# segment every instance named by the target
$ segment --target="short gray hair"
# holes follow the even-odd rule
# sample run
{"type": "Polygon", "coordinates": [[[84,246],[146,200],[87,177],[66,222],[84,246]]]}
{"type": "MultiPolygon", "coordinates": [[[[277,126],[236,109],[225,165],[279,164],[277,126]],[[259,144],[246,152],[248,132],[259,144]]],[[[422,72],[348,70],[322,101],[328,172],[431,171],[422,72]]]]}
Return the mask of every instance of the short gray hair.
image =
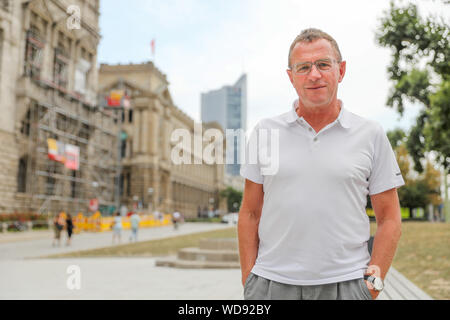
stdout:
{"type": "Polygon", "coordinates": [[[316,40],[323,39],[329,41],[336,52],[339,63],[342,61],[342,56],[339,49],[337,42],[328,34],[318,29],[313,28],[309,28],[302,31],[294,40],[291,45],[289,50],[288,61],[288,67],[291,68],[291,64],[290,60],[292,51],[296,44],[302,42],[310,43],[316,40]]]}

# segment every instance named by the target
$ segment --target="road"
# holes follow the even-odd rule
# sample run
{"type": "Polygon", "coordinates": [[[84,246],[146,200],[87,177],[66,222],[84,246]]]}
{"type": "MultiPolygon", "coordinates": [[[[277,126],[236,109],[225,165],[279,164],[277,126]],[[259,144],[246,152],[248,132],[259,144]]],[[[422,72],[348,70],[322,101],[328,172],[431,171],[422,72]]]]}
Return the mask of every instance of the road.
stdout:
{"type": "MultiPolygon", "coordinates": [[[[80,299],[138,299],[213,300],[218,299],[241,300],[243,296],[239,269],[179,269],[155,266],[155,258],[86,258],[42,259],[38,257],[52,254],[104,247],[112,245],[112,233],[83,233],[75,236],[70,247],[52,247],[52,234],[46,231],[19,235],[0,235],[0,299],[42,299],[46,300],[61,299],[65,300],[80,299]]],[[[139,241],[167,238],[172,236],[221,229],[229,226],[224,224],[198,223],[185,223],[176,231],[172,226],[149,228],[139,230],[139,241]]],[[[122,243],[128,243],[129,230],[123,230],[122,243]]]]}

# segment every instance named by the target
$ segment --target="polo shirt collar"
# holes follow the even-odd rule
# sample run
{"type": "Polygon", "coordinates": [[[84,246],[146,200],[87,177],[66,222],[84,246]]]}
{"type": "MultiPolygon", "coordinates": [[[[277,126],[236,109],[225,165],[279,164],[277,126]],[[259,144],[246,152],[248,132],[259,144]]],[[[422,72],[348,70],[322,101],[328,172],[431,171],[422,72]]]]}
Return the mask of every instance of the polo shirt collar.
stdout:
{"type": "MultiPolygon", "coordinates": [[[[341,110],[336,120],[338,121],[340,125],[344,128],[349,128],[352,126],[351,125],[349,117],[349,112],[344,108],[344,104],[340,99],[341,105],[341,110]]],[[[297,113],[296,114],[296,110],[298,106],[298,99],[297,99],[293,102],[292,107],[292,109],[290,110],[286,119],[287,123],[291,124],[298,120],[299,119],[303,119],[303,117],[299,117],[297,113]]]]}

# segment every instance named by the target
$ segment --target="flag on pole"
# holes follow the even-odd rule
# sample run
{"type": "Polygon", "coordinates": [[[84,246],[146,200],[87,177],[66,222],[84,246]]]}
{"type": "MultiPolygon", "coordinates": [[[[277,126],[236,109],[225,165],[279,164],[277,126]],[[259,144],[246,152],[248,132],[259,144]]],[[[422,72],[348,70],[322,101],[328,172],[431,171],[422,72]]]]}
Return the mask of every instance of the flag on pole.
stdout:
{"type": "Polygon", "coordinates": [[[152,55],[154,56],[155,54],[155,39],[152,39],[151,44],[152,55]]]}

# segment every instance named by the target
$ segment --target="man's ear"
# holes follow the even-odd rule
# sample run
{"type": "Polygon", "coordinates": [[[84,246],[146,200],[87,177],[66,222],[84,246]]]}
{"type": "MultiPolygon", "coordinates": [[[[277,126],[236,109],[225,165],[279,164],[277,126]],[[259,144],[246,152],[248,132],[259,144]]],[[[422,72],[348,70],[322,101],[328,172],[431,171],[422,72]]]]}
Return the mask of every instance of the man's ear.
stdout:
{"type": "Polygon", "coordinates": [[[339,66],[339,71],[340,75],[339,78],[339,83],[343,80],[346,70],[346,61],[342,61],[339,66]]]}
{"type": "Polygon", "coordinates": [[[293,80],[292,71],[289,69],[286,70],[286,71],[290,80],[290,81],[293,86],[293,80]]]}

